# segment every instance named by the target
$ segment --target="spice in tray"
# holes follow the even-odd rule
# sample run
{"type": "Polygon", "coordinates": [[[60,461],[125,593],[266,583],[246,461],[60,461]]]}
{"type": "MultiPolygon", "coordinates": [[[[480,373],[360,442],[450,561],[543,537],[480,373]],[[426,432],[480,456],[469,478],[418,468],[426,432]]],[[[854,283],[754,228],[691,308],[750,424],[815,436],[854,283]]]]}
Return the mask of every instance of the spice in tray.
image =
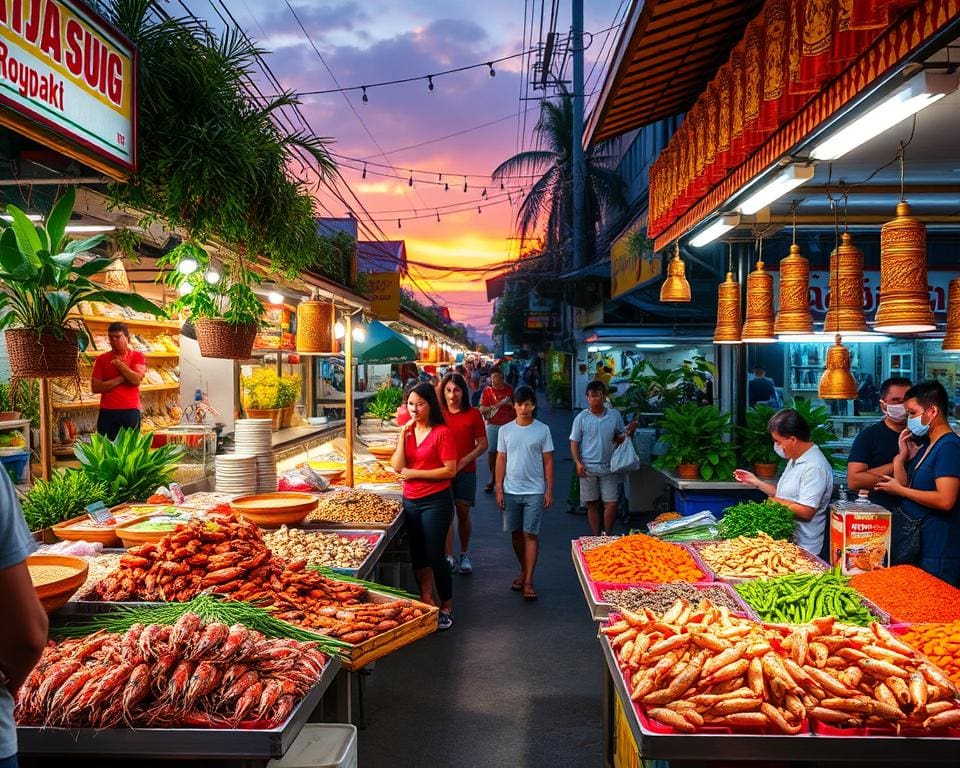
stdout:
{"type": "Polygon", "coordinates": [[[741,582],[735,586],[736,591],[755,611],[761,620],[794,624],[808,622],[818,618],[832,616],[844,623],[865,626],[877,619],[863,603],[859,594],[848,585],[848,580],[837,567],[819,574],[792,575],[741,582]]]}
{"type": "Polygon", "coordinates": [[[718,576],[745,579],[780,576],[795,573],[816,573],[825,570],[825,566],[810,558],[802,548],[790,542],[774,539],[762,531],[754,538],[742,536],[700,546],[698,550],[703,561],[715,571],[718,576]]]}
{"type": "Polygon", "coordinates": [[[622,589],[611,589],[603,590],[601,596],[604,602],[635,612],[649,609],[659,614],[665,613],[678,599],[685,599],[696,605],[702,600],[707,600],[714,605],[736,611],[742,611],[743,607],[725,588],[716,585],[699,587],[683,583],[668,583],[653,588],[633,587],[622,589]]]}
{"type": "Polygon", "coordinates": [[[77,574],[77,570],[73,568],[63,566],[47,565],[28,565],[28,570],[34,587],[38,587],[54,583],[71,577],[77,574]]]}
{"type": "Polygon", "coordinates": [[[634,534],[619,538],[615,541],[583,553],[592,580],[618,583],[647,582],[660,583],[678,581],[698,582],[706,578],[689,551],[678,545],[662,541],[643,534],[634,534]]]}
{"type": "Polygon", "coordinates": [[[950,622],[960,619],[960,590],[914,566],[901,565],[885,569],[880,569],[853,576],[850,583],[861,594],[873,602],[897,621],[913,623],[928,622],[950,622]]]}
{"type": "Polygon", "coordinates": [[[586,552],[603,545],[616,541],[620,537],[612,536],[585,536],[578,539],[582,552],[586,552]]]}
{"type": "Polygon", "coordinates": [[[908,645],[927,656],[931,661],[947,674],[954,683],[960,685],[960,620],[947,623],[915,624],[906,629],[901,638],[908,645]]]}
{"type": "Polygon", "coordinates": [[[328,496],[322,497],[317,509],[307,519],[311,521],[353,523],[371,523],[388,524],[394,522],[402,507],[398,501],[386,499],[373,492],[354,489],[338,491],[328,496]]]}

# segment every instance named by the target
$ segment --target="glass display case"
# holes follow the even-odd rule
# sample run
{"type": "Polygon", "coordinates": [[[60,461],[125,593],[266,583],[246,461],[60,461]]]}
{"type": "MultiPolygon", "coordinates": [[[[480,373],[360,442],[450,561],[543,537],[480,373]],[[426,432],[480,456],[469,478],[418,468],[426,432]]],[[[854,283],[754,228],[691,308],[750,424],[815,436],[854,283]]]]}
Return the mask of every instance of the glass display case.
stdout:
{"type": "Polygon", "coordinates": [[[175,481],[181,484],[194,482],[214,474],[217,443],[217,431],[213,426],[197,425],[185,425],[171,427],[159,430],[154,433],[153,444],[154,448],[164,445],[173,444],[182,446],[184,451],[177,468],[175,481]]]}

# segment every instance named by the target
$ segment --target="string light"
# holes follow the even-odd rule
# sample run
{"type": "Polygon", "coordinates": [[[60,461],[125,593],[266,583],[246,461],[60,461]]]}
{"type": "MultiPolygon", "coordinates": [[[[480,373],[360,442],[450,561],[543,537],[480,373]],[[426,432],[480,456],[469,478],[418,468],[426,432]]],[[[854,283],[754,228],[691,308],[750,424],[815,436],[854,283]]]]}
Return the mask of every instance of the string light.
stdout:
{"type": "Polygon", "coordinates": [[[413,187],[413,179],[412,172],[411,174],[408,181],[408,185],[409,187],[413,187]]]}
{"type": "Polygon", "coordinates": [[[434,86],[433,79],[432,75],[428,75],[428,88],[429,92],[434,90],[434,86]]]}
{"type": "Polygon", "coordinates": [[[463,191],[465,194],[468,190],[468,187],[467,180],[466,176],[464,176],[464,184],[463,191]]]}
{"type": "Polygon", "coordinates": [[[366,179],[367,175],[367,167],[365,162],[364,164],[362,174],[362,179],[366,179]]]}
{"type": "Polygon", "coordinates": [[[364,103],[368,103],[369,99],[367,93],[367,88],[366,86],[362,86],[362,100],[364,103]]]}
{"type": "Polygon", "coordinates": [[[491,77],[495,77],[496,73],[493,66],[492,62],[487,62],[487,66],[489,67],[489,76],[491,77]]]}

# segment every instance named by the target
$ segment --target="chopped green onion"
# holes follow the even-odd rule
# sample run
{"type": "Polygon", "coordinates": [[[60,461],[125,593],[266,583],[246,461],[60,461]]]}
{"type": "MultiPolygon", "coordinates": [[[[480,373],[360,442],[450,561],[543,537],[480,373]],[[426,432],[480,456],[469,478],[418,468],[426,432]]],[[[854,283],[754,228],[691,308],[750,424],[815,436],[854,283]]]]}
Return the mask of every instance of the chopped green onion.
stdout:
{"type": "Polygon", "coordinates": [[[306,569],[318,572],[331,579],[345,582],[360,585],[368,589],[391,595],[403,599],[419,600],[418,596],[399,588],[387,586],[374,582],[364,580],[341,573],[327,566],[317,565],[309,565],[306,569]]]}

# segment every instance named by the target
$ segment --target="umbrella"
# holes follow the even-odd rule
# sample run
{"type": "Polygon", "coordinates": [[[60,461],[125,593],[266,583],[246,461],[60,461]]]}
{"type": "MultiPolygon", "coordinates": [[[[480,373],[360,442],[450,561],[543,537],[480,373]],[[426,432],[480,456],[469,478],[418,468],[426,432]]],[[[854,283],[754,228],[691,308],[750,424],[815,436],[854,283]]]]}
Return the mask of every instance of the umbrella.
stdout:
{"type": "Polygon", "coordinates": [[[389,364],[416,361],[419,356],[417,348],[403,337],[379,321],[372,321],[367,325],[365,341],[354,343],[353,352],[358,364],[389,364]]]}

